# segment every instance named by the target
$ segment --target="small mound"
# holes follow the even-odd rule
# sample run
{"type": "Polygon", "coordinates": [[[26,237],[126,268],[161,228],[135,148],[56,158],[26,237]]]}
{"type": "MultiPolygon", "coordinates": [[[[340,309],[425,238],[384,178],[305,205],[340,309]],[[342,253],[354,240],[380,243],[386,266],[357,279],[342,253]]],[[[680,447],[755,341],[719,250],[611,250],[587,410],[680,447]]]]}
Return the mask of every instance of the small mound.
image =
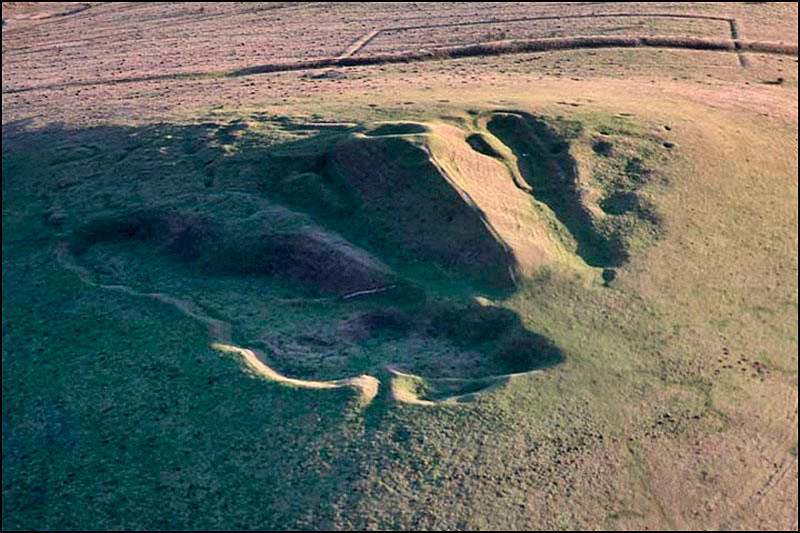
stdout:
{"type": "Polygon", "coordinates": [[[379,335],[394,337],[408,335],[413,326],[412,320],[404,311],[394,308],[386,308],[360,313],[340,323],[337,329],[341,336],[351,342],[355,342],[379,335]]]}
{"type": "Polygon", "coordinates": [[[197,217],[164,211],[151,209],[138,211],[96,219],[79,229],[74,236],[72,246],[74,252],[79,255],[94,244],[105,242],[121,242],[132,241],[145,242],[160,247],[171,255],[185,260],[194,259],[201,254],[206,243],[217,239],[217,229],[207,221],[197,217]]]}
{"type": "Polygon", "coordinates": [[[652,176],[652,170],[647,167],[642,159],[637,157],[633,157],[626,162],[625,169],[625,174],[633,185],[641,185],[648,182],[652,176]]]}
{"type": "Polygon", "coordinates": [[[444,336],[459,345],[474,345],[494,341],[506,334],[510,329],[521,328],[518,316],[512,311],[501,307],[472,304],[464,308],[447,307],[443,309],[435,309],[430,312],[431,317],[428,327],[431,334],[444,336]]]}
{"type": "Polygon", "coordinates": [[[611,142],[604,140],[597,140],[592,144],[592,148],[595,153],[602,156],[608,157],[613,154],[613,145],[611,142]]]}
{"type": "Polygon", "coordinates": [[[208,257],[205,265],[215,271],[225,274],[229,273],[251,275],[277,276],[289,281],[295,287],[325,294],[334,293],[342,296],[388,284],[388,277],[378,264],[345,243],[330,242],[327,235],[304,230],[295,232],[267,233],[244,236],[225,243],[218,252],[208,257]]]}
{"type": "Polygon", "coordinates": [[[484,364],[492,370],[484,374],[502,374],[526,372],[555,365],[564,359],[563,351],[546,338],[530,331],[523,325],[518,314],[506,308],[490,305],[471,304],[465,307],[450,307],[428,310],[430,318],[427,324],[428,332],[435,336],[443,336],[462,349],[478,350],[489,356],[484,364]]]}
{"type": "Polygon", "coordinates": [[[134,242],[147,244],[155,247],[166,255],[192,268],[216,275],[257,275],[279,277],[298,289],[314,293],[333,293],[341,296],[386,285],[391,279],[387,269],[367,254],[334,235],[311,226],[304,226],[291,230],[273,230],[267,225],[259,231],[239,231],[230,225],[217,224],[202,218],[169,211],[145,210],[92,221],[76,232],[72,246],[73,253],[79,257],[95,244],[134,242]]]}
{"type": "Polygon", "coordinates": [[[622,215],[632,211],[636,211],[639,207],[639,198],[634,192],[616,192],[600,200],[600,205],[605,213],[613,215],[622,215]]]}

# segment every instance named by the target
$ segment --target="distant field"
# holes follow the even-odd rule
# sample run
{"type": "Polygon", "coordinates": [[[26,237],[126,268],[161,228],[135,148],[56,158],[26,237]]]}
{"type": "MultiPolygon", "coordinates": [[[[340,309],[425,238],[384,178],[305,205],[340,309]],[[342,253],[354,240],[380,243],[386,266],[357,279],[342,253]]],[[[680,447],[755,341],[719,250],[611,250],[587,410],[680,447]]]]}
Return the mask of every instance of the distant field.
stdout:
{"type": "Polygon", "coordinates": [[[797,5],[780,3],[463,3],[51,4],[3,3],[3,529],[797,529],[797,5]]]}
{"type": "MultiPolygon", "coordinates": [[[[244,6],[223,3],[168,7],[158,4],[132,4],[124,6],[95,5],[87,9],[67,9],[54,6],[48,11],[18,14],[4,34],[15,38],[3,40],[3,65],[9,80],[24,72],[26,86],[80,86],[84,82],[144,79],[154,76],[217,73],[264,64],[285,64],[348,55],[366,56],[436,49],[441,47],[498,41],[601,36],[662,36],[780,42],[797,44],[797,30],[789,28],[797,14],[778,4],[745,9],[742,5],[732,5],[722,14],[700,4],[696,8],[670,3],[657,10],[645,4],[606,5],[602,6],[501,4],[453,4],[447,10],[423,3],[416,12],[389,5],[374,13],[355,3],[344,8],[323,4],[307,6],[277,4],[244,6]],[[757,10],[758,24],[743,24],[757,10]],[[69,62],[77,62],[78,68],[64,69],[69,62]],[[46,25],[35,24],[36,20],[48,20],[46,25]]],[[[4,81],[4,89],[21,89],[4,81]]]]}
{"type": "Polygon", "coordinates": [[[361,54],[394,52],[402,50],[425,49],[451,45],[467,44],[512,39],[534,39],[562,37],[608,35],[677,35],[691,37],[725,38],[730,36],[730,29],[728,20],[708,20],[700,16],[688,18],[673,18],[668,15],[645,16],[628,13],[623,15],[597,16],[585,15],[533,17],[496,22],[490,20],[465,21],[428,25],[410,26],[405,29],[385,29],[361,50],[361,54]]]}

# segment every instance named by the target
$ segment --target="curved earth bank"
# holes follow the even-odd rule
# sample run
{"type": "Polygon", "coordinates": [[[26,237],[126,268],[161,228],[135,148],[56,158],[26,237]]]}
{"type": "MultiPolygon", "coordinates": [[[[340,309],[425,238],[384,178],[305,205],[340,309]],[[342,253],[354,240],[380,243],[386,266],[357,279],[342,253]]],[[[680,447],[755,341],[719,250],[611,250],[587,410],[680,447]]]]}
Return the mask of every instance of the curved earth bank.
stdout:
{"type": "MultiPolygon", "coordinates": [[[[141,292],[124,285],[115,285],[96,283],[87,269],[78,264],[66,242],[60,242],[56,248],[56,254],[59,264],[64,268],[76,274],[81,281],[89,286],[112,291],[121,292],[131,296],[149,298],[171,306],[186,316],[198,321],[207,326],[211,340],[210,347],[222,353],[238,355],[250,371],[255,375],[286,386],[309,389],[327,389],[350,388],[357,392],[359,406],[367,407],[379,393],[380,379],[367,374],[329,381],[299,379],[283,375],[264,362],[265,356],[261,352],[232,344],[231,339],[231,327],[229,323],[211,317],[193,302],[162,293],[141,292]]],[[[479,393],[494,390],[505,383],[513,376],[538,372],[533,371],[514,374],[493,376],[479,380],[484,384],[473,392],[442,397],[434,400],[423,399],[417,390],[425,381],[422,377],[402,371],[387,364],[387,369],[391,374],[390,392],[394,401],[416,405],[431,406],[442,404],[456,404],[468,401],[479,393]]],[[[467,380],[456,379],[452,380],[441,379],[436,381],[450,381],[463,382],[467,380]]]]}

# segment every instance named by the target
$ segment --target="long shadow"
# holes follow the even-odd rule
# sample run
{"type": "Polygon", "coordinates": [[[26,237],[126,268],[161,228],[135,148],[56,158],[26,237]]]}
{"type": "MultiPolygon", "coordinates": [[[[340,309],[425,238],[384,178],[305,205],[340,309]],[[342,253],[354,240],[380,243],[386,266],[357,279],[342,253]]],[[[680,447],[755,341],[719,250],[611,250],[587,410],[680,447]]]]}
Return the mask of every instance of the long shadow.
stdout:
{"type": "Polygon", "coordinates": [[[619,266],[628,260],[628,255],[623,242],[619,236],[601,231],[593,219],[581,196],[576,163],[569,152],[569,143],[550,128],[544,121],[526,113],[513,111],[496,113],[487,124],[487,129],[512,150],[517,159],[520,174],[530,188],[533,196],[547,205],[577,241],[577,252],[590,266],[605,267],[619,266]]]}
{"type": "MultiPolygon", "coordinates": [[[[308,132],[303,139],[277,143],[248,132],[244,123],[184,125],[159,124],[137,128],[103,126],[74,131],[55,125],[29,133],[22,124],[3,125],[4,155],[35,145],[40,146],[26,183],[19,185],[19,191],[40,187],[52,210],[50,223],[62,224],[71,220],[70,214],[83,216],[85,221],[95,214],[120,208],[149,209],[182,196],[207,196],[234,191],[263,196],[309,216],[314,221],[377,255],[400,273],[425,282],[438,282],[452,290],[504,297],[515,291],[518,267],[512,251],[493,233],[481,212],[449,184],[419,141],[372,131],[371,137],[352,135],[354,129],[344,126],[291,124],[286,120],[261,116],[260,120],[278,125],[281,130],[308,132]],[[235,154],[227,149],[235,144],[235,154]]],[[[22,157],[3,158],[10,172],[22,162],[22,157]]],[[[15,176],[6,173],[3,189],[10,188],[15,176]]],[[[22,152],[33,157],[31,149],[22,152]]]]}

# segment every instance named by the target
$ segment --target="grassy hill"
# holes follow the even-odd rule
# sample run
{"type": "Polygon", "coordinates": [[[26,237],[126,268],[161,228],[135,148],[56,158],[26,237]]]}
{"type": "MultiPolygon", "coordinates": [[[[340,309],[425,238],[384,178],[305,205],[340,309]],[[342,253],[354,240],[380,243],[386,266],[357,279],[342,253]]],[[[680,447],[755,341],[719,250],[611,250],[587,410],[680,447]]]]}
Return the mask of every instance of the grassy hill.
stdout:
{"type": "MultiPolygon", "coordinates": [[[[19,91],[3,95],[3,529],[748,529],[797,528],[797,58],[755,55],[744,68],[733,51],[581,50],[342,69],[343,75],[317,78],[318,71],[226,78],[174,84],[174,96],[153,85],[118,86],[98,104],[99,87],[40,90],[65,108],[19,91]],[[260,97],[231,98],[254,83],[260,97]]],[[[725,8],[752,28],[778,6],[725,8]]],[[[372,44],[383,47],[394,34],[386,32],[372,44]]]]}

